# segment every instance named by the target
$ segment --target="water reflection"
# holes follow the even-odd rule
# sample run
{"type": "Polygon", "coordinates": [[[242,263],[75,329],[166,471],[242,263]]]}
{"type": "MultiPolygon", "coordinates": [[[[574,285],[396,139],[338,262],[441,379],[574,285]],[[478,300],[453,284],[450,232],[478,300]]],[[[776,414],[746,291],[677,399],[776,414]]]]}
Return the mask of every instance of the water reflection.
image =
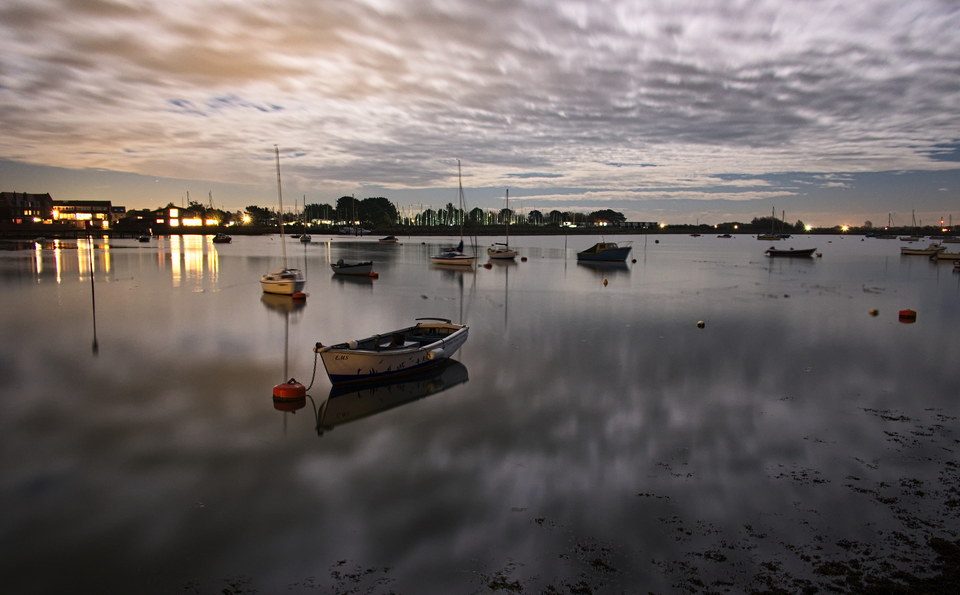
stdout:
{"type": "Polygon", "coordinates": [[[608,275],[614,275],[627,274],[631,271],[625,262],[593,262],[577,261],[577,266],[583,269],[588,270],[602,277],[608,275]]]}
{"type": "Polygon", "coordinates": [[[316,431],[320,436],[336,427],[392,409],[444,391],[468,381],[468,370],[462,363],[454,360],[448,360],[430,370],[392,382],[365,384],[361,386],[332,387],[328,397],[315,412],[316,416],[316,431]]]}

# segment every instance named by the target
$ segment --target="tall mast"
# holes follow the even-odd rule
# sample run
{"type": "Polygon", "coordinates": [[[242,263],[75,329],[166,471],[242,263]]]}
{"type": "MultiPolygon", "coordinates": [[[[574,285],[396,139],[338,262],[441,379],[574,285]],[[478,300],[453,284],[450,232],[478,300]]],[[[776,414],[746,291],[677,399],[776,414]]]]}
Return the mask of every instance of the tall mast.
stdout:
{"type": "Polygon", "coordinates": [[[278,201],[279,205],[279,211],[280,235],[282,251],[283,267],[285,269],[287,268],[287,264],[284,235],[283,222],[282,220],[283,216],[282,193],[281,188],[280,165],[279,158],[279,150],[277,145],[275,145],[276,168],[277,174],[278,201]]]}
{"type": "MultiPolygon", "coordinates": [[[[464,208],[464,197],[462,184],[461,163],[458,158],[458,171],[459,199],[459,205],[461,214],[464,208]]],[[[463,235],[463,218],[461,215],[460,226],[460,237],[462,241],[463,235]]]]}
{"type": "Polygon", "coordinates": [[[506,236],[506,246],[509,247],[509,233],[510,221],[512,217],[509,208],[509,190],[507,187],[506,192],[506,207],[507,213],[506,236]]]}

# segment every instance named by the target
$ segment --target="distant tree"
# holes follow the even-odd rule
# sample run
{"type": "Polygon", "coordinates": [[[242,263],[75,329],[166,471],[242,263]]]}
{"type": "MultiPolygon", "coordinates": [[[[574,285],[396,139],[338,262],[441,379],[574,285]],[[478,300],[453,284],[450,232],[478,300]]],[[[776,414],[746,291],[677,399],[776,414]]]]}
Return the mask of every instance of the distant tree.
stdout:
{"type": "Polygon", "coordinates": [[[528,215],[528,223],[535,225],[542,225],[544,221],[543,214],[538,210],[532,210],[528,215]]]}
{"type": "Polygon", "coordinates": [[[327,219],[331,219],[334,211],[333,207],[328,204],[312,204],[314,203],[305,205],[303,212],[303,216],[306,221],[310,221],[327,219]]]}
{"type": "Polygon", "coordinates": [[[513,211],[506,208],[502,208],[497,212],[496,222],[499,224],[505,224],[509,218],[513,217],[513,211]]]}
{"type": "Polygon", "coordinates": [[[550,223],[553,224],[558,225],[564,221],[564,214],[557,210],[551,210],[548,216],[550,223]]]}
{"type": "Polygon", "coordinates": [[[476,207],[469,211],[467,220],[471,224],[476,225],[480,225],[484,224],[484,214],[483,210],[478,207],[476,207]]]}
{"type": "Polygon", "coordinates": [[[338,198],[335,209],[336,209],[337,219],[340,221],[354,221],[358,212],[358,206],[360,201],[357,201],[353,196],[343,196],[338,198]]]}
{"type": "Polygon", "coordinates": [[[605,222],[610,224],[617,225],[624,223],[626,221],[626,217],[622,213],[608,209],[605,209],[592,212],[587,216],[587,221],[594,223],[605,222]]]}
{"type": "Polygon", "coordinates": [[[359,202],[358,207],[358,215],[361,222],[377,227],[388,227],[397,223],[398,217],[398,212],[395,206],[387,199],[383,197],[370,197],[359,202]]]}
{"type": "Polygon", "coordinates": [[[276,218],[274,213],[268,209],[254,205],[246,206],[246,212],[251,216],[251,222],[255,225],[272,225],[276,218]]]}

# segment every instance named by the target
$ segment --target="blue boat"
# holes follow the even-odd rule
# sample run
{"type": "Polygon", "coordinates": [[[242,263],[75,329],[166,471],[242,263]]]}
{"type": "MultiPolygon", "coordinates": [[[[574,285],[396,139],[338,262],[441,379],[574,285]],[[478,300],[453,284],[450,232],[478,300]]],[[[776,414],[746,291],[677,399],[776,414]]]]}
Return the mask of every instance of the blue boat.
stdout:
{"type": "Polygon", "coordinates": [[[577,253],[578,261],[622,262],[624,262],[631,250],[631,246],[618,246],[618,244],[613,242],[600,242],[588,249],[577,253]]]}

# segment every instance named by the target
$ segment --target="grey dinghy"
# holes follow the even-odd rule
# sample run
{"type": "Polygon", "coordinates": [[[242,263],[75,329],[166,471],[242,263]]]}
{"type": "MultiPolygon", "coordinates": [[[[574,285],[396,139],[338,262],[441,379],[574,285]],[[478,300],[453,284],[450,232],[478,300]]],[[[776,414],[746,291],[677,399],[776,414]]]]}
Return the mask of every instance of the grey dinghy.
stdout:
{"type": "Polygon", "coordinates": [[[466,325],[452,323],[449,319],[429,318],[418,318],[415,326],[372,336],[361,340],[354,340],[325,347],[318,341],[314,350],[321,358],[329,378],[333,384],[371,380],[406,374],[432,366],[452,356],[466,341],[469,329],[466,325]]]}

